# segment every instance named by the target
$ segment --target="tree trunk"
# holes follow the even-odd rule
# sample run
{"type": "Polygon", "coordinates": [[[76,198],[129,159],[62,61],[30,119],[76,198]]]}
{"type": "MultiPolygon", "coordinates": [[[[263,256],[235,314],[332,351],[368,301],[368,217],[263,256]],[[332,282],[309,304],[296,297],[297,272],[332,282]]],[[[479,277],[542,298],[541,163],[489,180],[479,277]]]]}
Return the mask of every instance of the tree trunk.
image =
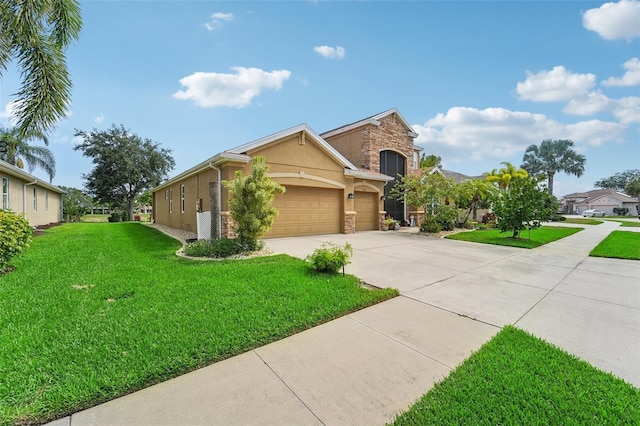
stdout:
{"type": "Polygon", "coordinates": [[[134,205],[134,200],[133,198],[128,200],[128,216],[127,220],[129,220],[129,221],[133,219],[134,205]]]}

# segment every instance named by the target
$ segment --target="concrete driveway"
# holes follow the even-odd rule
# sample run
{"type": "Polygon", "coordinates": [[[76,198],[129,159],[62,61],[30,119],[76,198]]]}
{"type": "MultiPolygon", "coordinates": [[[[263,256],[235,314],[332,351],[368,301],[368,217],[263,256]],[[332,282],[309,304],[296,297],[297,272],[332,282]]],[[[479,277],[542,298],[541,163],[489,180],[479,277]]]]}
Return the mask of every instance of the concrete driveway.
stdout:
{"type": "MultiPolygon", "coordinates": [[[[511,324],[528,331],[572,353],[605,371],[611,372],[640,388],[640,261],[588,257],[588,253],[611,232],[619,227],[618,223],[608,221],[596,226],[586,226],[584,230],[559,241],[531,250],[495,246],[435,238],[397,231],[301,237],[268,240],[268,245],[272,250],[303,258],[326,241],[342,244],[349,242],[354,248],[353,262],[345,270],[376,286],[398,288],[403,296],[475,320],[500,327],[511,324]]],[[[639,228],[625,228],[634,231],[639,228]]]]}

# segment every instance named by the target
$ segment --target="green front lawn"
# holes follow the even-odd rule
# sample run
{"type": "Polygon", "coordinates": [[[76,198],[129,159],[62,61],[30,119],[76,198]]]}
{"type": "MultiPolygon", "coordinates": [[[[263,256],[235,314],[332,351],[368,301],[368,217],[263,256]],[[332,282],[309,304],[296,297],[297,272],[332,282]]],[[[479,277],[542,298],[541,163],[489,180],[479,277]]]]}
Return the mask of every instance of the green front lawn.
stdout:
{"type": "Polygon", "coordinates": [[[553,226],[544,226],[530,231],[521,231],[520,238],[512,238],[512,231],[502,233],[497,229],[477,230],[469,232],[462,232],[450,235],[444,238],[451,239],[489,244],[525,248],[534,248],[560,239],[573,234],[582,230],[582,228],[576,228],[553,226]]]}
{"type": "Polygon", "coordinates": [[[617,220],[609,219],[609,221],[612,221],[617,222],[621,224],[620,226],[623,227],[640,227],[640,222],[635,221],[617,220]]]}
{"type": "Polygon", "coordinates": [[[524,425],[637,425],[640,418],[640,390],[609,374],[605,373],[553,346],[518,329],[508,326],[463,363],[408,410],[395,419],[394,425],[499,425],[503,424],[524,425]]]}
{"type": "Polygon", "coordinates": [[[604,221],[591,218],[568,218],[565,220],[561,222],[566,223],[575,224],[588,225],[598,225],[604,223],[602,222],[604,221]]]}
{"type": "Polygon", "coordinates": [[[628,231],[613,231],[593,249],[590,253],[591,256],[613,258],[640,260],[640,233],[628,231]]]}
{"type": "Polygon", "coordinates": [[[314,274],[303,260],[281,255],[238,261],[192,261],[175,257],[174,252],[181,246],[176,240],[140,223],[76,223],[56,227],[35,238],[26,253],[15,262],[17,270],[0,278],[0,424],[31,423],[51,420],[249,350],[397,295],[395,290],[370,290],[360,287],[356,276],[314,274]]]}

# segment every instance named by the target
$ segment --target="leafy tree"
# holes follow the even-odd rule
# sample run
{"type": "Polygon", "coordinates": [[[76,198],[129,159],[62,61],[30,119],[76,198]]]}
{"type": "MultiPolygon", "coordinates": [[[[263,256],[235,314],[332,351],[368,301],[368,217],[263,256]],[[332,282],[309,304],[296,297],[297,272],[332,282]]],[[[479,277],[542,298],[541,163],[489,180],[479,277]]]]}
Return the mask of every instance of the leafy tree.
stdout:
{"type": "Polygon", "coordinates": [[[475,179],[468,179],[458,184],[458,203],[459,207],[469,208],[464,218],[463,223],[467,221],[473,212],[473,219],[476,219],[477,208],[483,204],[495,191],[495,187],[489,182],[485,180],[475,179]]]}
{"type": "Polygon", "coordinates": [[[30,174],[36,167],[43,168],[48,175],[50,183],[55,175],[56,167],[55,159],[53,154],[48,148],[29,144],[28,142],[33,139],[39,139],[43,141],[45,145],[48,145],[48,139],[43,133],[37,132],[24,136],[20,132],[18,127],[12,128],[0,128],[0,159],[20,168],[23,169],[26,161],[30,174]]]}
{"type": "Polygon", "coordinates": [[[18,133],[23,136],[45,133],[61,118],[65,116],[70,100],[71,82],[66,63],[64,52],[71,43],[78,38],[82,24],[79,4],[78,0],[36,0],[26,1],[2,0],[0,4],[0,77],[10,63],[15,60],[21,72],[23,80],[15,102],[18,133]]]}
{"type": "Polygon", "coordinates": [[[532,177],[511,180],[508,188],[502,190],[494,196],[493,211],[498,218],[496,226],[503,232],[512,231],[512,238],[518,238],[522,230],[539,228],[542,221],[548,221],[555,213],[557,209],[557,202],[544,186],[539,186],[540,180],[532,177]]]}
{"type": "Polygon", "coordinates": [[[534,175],[542,173],[546,176],[548,183],[549,193],[553,195],[553,185],[556,172],[562,172],[579,177],[584,173],[586,158],[573,150],[574,142],[570,140],[544,140],[539,147],[536,145],[531,145],[526,149],[521,167],[531,174],[534,175]]]}
{"type": "Polygon", "coordinates": [[[427,155],[423,153],[420,159],[420,168],[428,168],[437,167],[442,170],[441,157],[437,156],[433,154],[427,155]]]}
{"type": "Polygon", "coordinates": [[[456,196],[456,184],[452,179],[444,177],[441,173],[430,173],[424,169],[420,175],[411,175],[401,176],[396,184],[390,191],[389,197],[399,200],[403,200],[409,205],[423,208],[426,213],[434,214],[434,210],[437,205],[452,202],[456,196]]]}
{"type": "Polygon", "coordinates": [[[241,171],[236,171],[233,181],[223,181],[222,184],[234,195],[230,202],[230,213],[235,222],[235,231],[240,242],[247,250],[255,250],[258,246],[258,240],[272,225],[278,212],[273,205],[273,201],[276,194],[285,193],[285,188],[270,178],[267,174],[269,168],[264,157],[254,157],[252,163],[251,174],[245,177],[241,171]]]}
{"type": "Polygon", "coordinates": [[[80,220],[82,216],[86,214],[90,211],[93,204],[93,201],[89,195],[79,189],[71,187],[61,186],[60,188],[66,192],[63,196],[63,217],[66,222],[76,222],[80,220]]]}
{"type": "Polygon", "coordinates": [[[122,126],[112,125],[111,129],[104,131],[94,130],[88,133],[77,129],[75,136],[81,137],[84,141],[75,146],[73,150],[81,150],[84,156],[92,158],[95,166],[91,172],[82,176],[87,182],[85,186],[90,194],[94,196],[99,203],[112,205],[122,208],[128,215],[129,220],[133,217],[134,203],[136,199],[143,191],[158,185],[174,167],[175,162],[171,155],[171,150],[160,148],[159,144],[131,133],[122,126]]]}
{"type": "Polygon", "coordinates": [[[507,189],[509,186],[512,180],[520,178],[525,178],[529,176],[529,173],[525,170],[521,168],[516,168],[512,163],[508,162],[499,163],[505,166],[498,170],[494,169],[490,172],[484,174],[485,178],[487,182],[495,183],[499,189],[507,189]]]}
{"type": "Polygon", "coordinates": [[[640,175],[627,182],[624,188],[625,192],[630,196],[638,199],[638,203],[636,206],[636,211],[640,217],[640,175]]]}
{"type": "Polygon", "coordinates": [[[610,177],[601,179],[594,183],[594,187],[604,189],[611,189],[617,191],[626,191],[625,188],[628,183],[632,181],[640,178],[640,170],[636,169],[630,169],[623,172],[619,172],[610,177]]]}

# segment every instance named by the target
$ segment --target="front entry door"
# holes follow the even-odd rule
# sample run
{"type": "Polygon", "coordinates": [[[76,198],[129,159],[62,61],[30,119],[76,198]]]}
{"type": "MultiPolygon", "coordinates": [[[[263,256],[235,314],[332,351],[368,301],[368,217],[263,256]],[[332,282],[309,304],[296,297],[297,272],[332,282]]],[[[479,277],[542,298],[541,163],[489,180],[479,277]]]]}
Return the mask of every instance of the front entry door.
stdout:
{"type": "Polygon", "coordinates": [[[397,152],[391,151],[382,151],[380,154],[380,172],[389,176],[394,177],[394,180],[387,183],[384,188],[385,199],[384,206],[388,216],[389,215],[394,219],[404,223],[405,218],[404,203],[402,200],[391,199],[389,196],[389,190],[398,183],[398,175],[403,176],[405,175],[405,158],[397,152]]]}

